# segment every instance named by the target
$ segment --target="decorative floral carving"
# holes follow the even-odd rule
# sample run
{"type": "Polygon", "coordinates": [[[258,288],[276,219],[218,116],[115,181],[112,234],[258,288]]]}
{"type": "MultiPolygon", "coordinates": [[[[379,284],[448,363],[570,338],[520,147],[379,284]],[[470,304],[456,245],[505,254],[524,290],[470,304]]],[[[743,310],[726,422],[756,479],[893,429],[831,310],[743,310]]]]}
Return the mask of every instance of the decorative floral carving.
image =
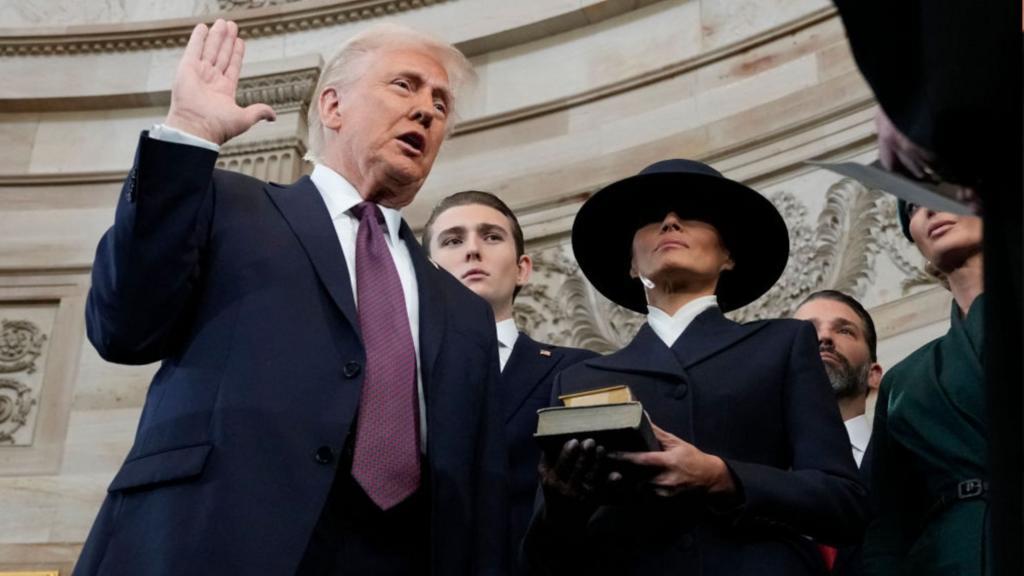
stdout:
{"type": "MultiPolygon", "coordinates": [[[[907,278],[903,283],[904,290],[922,283],[935,282],[907,257],[908,246],[900,231],[895,215],[895,203],[888,195],[868,189],[852,179],[841,179],[827,189],[824,204],[815,224],[808,223],[808,208],[792,193],[783,191],[769,197],[788,223],[791,247],[789,261],[782,277],[771,290],[755,302],[728,315],[741,322],[764,318],[788,316],[803,297],[816,290],[830,288],[861,298],[874,279],[876,257],[883,252],[907,278]]],[[[556,344],[588,348],[603,353],[619,349],[630,341],[644,321],[644,317],[613,304],[602,296],[587,282],[571,254],[568,244],[534,253],[534,278],[517,299],[515,312],[520,328],[537,338],[556,344]]]]}
{"type": "Polygon", "coordinates": [[[813,228],[806,223],[806,208],[795,196],[787,192],[778,192],[770,198],[785,219],[790,233],[790,254],[784,274],[771,290],[755,302],[730,314],[731,318],[741,322],[764,318],[788,316],[799,302],[812,291],[828,288],[841,291],[857,298],[863,296],[865,287],[872,280],[875,257],[882,248],[876,233],[886,223],[878,205],[883,193],[869,190],[855,180],[844,178],[829,187],[826,193],[825,205],[818,217],[817,225],[813,228]]]}
{"type": "Polygon", "coordinates": [[[14,433],[26,424],[28,416],[36,402],[32,395],[32,390],[26,385],[15,380],[0,377],[0,443],[14,443],[14,433]]]}
{"type": "Polygon", "coordinates": [[[36,371],[35,361],[42,354],[42,346],[46,338],[35,324],[29,321],[21,320],[4,320],[0,321],[0,373],[11,373],[24,371],[31,374],[36,371]]]}

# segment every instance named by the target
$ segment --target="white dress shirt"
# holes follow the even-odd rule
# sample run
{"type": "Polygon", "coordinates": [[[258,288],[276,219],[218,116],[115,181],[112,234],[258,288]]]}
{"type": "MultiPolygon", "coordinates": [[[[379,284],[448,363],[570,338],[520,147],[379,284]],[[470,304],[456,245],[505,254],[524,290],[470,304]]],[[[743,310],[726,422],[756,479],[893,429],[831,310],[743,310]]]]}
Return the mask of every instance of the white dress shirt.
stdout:
{"type": "Polygon", "coordinates": [[[519,335],[518,329],[513,317],[496,323],[500,369],[503,371],[509,359],[519,335]]]}
{"type": "Polygon", "coordinates": [[[845,421],[844,423],[850,439],[852,453],[858,467],[860,467],[871,436],[871,429],[868,423],[866,416],[862,414],[845,421]]]}
{"type": "Polygon", "coordinates": [[[669,315],[661,309],[648,305],[648,311],[647,322],[662,341],[670,348],[697,316],[706,310],[717,305],[717,298],[714,294],[692,300],[682,307],[673,315],[669,315]]]}
{"type": "MultiPolygon", "coordinates": [[[[342,176],[328,167],[316,164],[310,178],[321,195],[333,223],[347,266],[353,297],[358,308],[355,261],[356,239],[359,222],[348,210],[364,200],[356,189],[342,176]]],[[[387,229],[386,240],[395,264],[404,293],[407,315],[416,356],[417,389],[419,402],[421,450],[426,451],[427,421],[420,358],[418,284],[408,245],[399,235],[401,215],[397,210],[380,206],[387,229]]],[[[218,152],[219,146],[202,138],[158,123],[150,130],[149,137],[175,143],[197,146],[218,152]]]]}

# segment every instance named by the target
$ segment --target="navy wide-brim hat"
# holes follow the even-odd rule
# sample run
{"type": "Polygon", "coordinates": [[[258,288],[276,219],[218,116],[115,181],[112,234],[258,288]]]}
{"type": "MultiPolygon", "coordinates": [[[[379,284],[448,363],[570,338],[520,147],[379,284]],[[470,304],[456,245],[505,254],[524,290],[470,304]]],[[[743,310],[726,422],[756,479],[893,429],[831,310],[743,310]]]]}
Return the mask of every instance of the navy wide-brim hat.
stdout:
{"type": "Polygon", "coordinates": [[[572,246],[577,261],[586,277],[597,290],[612,302],[641,313],[647,314],[647,301],[640,280],[630,277],[633,238],[637,230],[648,224],[662,221],[669,212],[674,212],[682,219],[707,222],[716,228],[735,265],[733,269],[721,273],[716,292],[719,307],[724,311],[734,310],[752,302],[768,291],[780,277],[788,260],[789,238],[785,222],[770,200],[748,187],[724,177],[710,166],[693,160],[673,159],[653,163],[637,175],[613,183],[595,193],[579,210],[572,229],[572,246]]]}
{"type": "Polygon", "coordinates": [[[910,232],[910,222],[914,206],[913,206],[903,199],[897,199],[897,214],[901,230],[906,239],[913,243],[914,241],[910,232]]]}

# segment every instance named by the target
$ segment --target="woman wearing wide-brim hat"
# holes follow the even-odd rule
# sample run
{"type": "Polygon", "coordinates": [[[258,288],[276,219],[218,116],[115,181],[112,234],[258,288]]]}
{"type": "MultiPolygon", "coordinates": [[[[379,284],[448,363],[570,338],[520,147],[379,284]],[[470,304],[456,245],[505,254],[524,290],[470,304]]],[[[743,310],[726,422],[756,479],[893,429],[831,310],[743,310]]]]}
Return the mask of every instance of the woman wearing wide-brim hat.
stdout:
{"type": "Polygon", "coordinates": [[[557,460],[541,463],[543,501],[524,544],[524,557],[533,573],[546,574],[824,575],[826,568],[817,543],[840,545],[858,540],[865,524],[865,495],[833,395],[817,350],[816,332],[808,322],[774,319],[741,325],[725,318],[722,313],[746,305],[765,293],[781,275],[788,257],[788,231],[779,213],[765,197],[698,162],[668,159],[599,191],[582,206],[573,227],[573,250],[583,272],[598,291],[617,304],[647,314],[647,321],[630,344],[618,352],[568,368],[555,380],[555,396],[627,383],[650,417],[663,451],[608,455],[589,438],[568,441],[557,460]]]}
{"type": "MultiPolygon", "coordinates": [[[[881,383],[873,425],[870,488],[878,515],[867,530],[864,546],[864,574],[876,576],[920,574],[990,575],[987,522],[989,511],[988,433],[984,392],[984,285],[981,218],[941,212],[900,202],[898,212],[904,236],[911,240],[952,294],[949,332],[923,346],[887,371],[881,383]]],[[[1019,386],[1021,382],[1007,382],[1003,384],[1019,386]]]]}

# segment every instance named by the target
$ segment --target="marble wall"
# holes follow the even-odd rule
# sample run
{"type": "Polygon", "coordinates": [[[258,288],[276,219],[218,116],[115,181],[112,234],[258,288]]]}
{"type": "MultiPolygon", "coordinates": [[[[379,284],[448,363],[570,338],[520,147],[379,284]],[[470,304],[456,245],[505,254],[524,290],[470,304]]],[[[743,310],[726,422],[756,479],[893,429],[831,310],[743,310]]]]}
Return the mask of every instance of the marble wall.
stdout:
{"type": "Polygon", "coordinates": [[[567,242],[574,214],[591,192],[662,157],[690,157],[708,161],[729,176],[746,182],[775,202],[789,224],[793,249],[783,280],[761,300],[733,314],[739,320],[788,314],[803,295],[820,288],[841,288],[862,299],[877,319],[882,365],[889,366],[948,326],[949,295],[923,274],[921,260],[898,233],[891,198],[803,163],[810,159],[872,159],[874,103],[849,54],[841,24],[827,0],[319,0],[63,1],[0,0],[0,138],[5,144],[0,167],[0,570],[55,569],[69,573],[109,482],[127,452],[155,366],[116,366],[102,361],[84,338],[82,313],[96,241],[113,219],[113,208],[141,130],[161,120],[166,111],[174,68],[191,26],[225,10],[237,19],[249,45],[239,101],[266,101],[278,109],[278,122],[258,126],[224,147],[219,166],[276,181],[290,181],[305,171],[305,112],[319,68],[343,39],[385,17],[429,31],[455,42],[479,68],[479,86],[459,105],[462,120],[406,218],[418,228],[436,201],[452,192],[472,188],[496,191],[520,214],[537,267],[534,280],[517,302],[516,318],[535,338],[609,351],[631,338],[640,319],[599,297],[580,274],[567,242]]]}

